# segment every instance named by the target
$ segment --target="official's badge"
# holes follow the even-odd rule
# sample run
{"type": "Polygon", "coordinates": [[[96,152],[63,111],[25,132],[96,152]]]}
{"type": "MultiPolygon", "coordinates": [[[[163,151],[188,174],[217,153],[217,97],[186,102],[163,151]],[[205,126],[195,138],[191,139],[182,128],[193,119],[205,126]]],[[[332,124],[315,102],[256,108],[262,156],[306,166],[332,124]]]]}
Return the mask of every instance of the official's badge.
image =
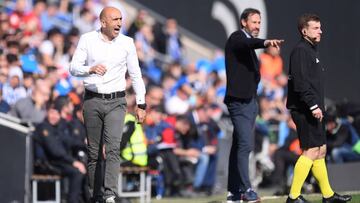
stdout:
{"type": "Polygon", "coordinates": [[[79,129],[74,129],[73,133],[76,135],[79,135],[80,133],[79,129]]]}
{"type": "Polygon", "coordinates": [[[49,135],[49,131],[45,129],[44,129],[42,133],[43,135],[43,136],[47,137],[49,135]]]}

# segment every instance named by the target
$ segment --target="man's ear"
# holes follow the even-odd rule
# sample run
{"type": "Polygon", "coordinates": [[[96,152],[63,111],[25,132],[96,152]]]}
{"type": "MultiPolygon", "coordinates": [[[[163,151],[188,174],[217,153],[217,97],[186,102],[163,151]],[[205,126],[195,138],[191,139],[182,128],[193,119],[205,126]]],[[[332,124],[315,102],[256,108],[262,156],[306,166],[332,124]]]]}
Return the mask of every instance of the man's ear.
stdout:
{"type": "Polygon", "coordinates": [[[246,22],[247,24],[246,19],[241,19],[240,24],[241,22],[242,27],[246,27],[246,22]]]}
{"type": "Polygon", "coordinates": [[[101,27],[105,27],[105,20],[103,18],[101,21],[100,19],[101,27]]]}
{"type": "Polygon", "coordinates": [[[306,29],[302,29],[302,33],[305,37],[306,35],[306,29]]]}

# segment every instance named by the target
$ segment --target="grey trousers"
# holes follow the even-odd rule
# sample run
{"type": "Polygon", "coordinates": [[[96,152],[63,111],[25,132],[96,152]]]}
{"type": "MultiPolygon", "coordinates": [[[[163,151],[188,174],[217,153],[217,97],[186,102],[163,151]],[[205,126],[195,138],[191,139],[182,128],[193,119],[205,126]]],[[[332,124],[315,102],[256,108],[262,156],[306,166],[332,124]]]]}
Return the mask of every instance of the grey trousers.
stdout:
{"type": "Polygon", "coordinates": [[[120,145],[123,129],[127,103],[125,97],[110,99],[104,99],[93,97],[85,97],[83,109],[85,127],[86,127],[88,145],[88,173],[90,192],[94,196],[94,187],[101,188],[99,185],[95,186],[95,184],[100,184],[103,182],[96,179],[95,173],[99,159],[102,155],[102,148],[101,144],[105,145],[105,152],[106,156],[105,161],[105,166],[104,177],[100,178],[104,180],[103,184],[104,194],[105,197],[116,195],[118,190],[118,178],[120,163],[120,145]]]}

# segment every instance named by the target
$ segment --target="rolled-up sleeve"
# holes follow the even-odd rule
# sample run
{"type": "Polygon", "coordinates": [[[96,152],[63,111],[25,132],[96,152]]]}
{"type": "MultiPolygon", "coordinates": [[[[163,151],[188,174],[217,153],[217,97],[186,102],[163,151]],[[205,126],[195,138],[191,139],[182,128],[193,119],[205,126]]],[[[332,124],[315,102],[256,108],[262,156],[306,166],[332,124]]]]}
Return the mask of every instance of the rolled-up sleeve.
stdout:
{"type": "Polygon", "coordinates": [[[79,40],[78,45],[74,53],[72,60],[70,64],[70,73],[74,76],[82,77],[89,76],[89,72],[90,66],[87,65],[87,55],[88,57],[87,48],[87,42],[85,37],[83,36],[81,36],[79,40]]]}
{"type": "Polygon", "coordinates": [[[137,55],[135,46],[133,40],[129,40],[129,48],[127,58],[127,66],[128,72],[132,82],[132,86],[135,92],[136,96],[136,103],[139,104],[144,104],[145,102],[145,92],[146,94],[145,86],[143,81],[141,72],[137,55]]]}

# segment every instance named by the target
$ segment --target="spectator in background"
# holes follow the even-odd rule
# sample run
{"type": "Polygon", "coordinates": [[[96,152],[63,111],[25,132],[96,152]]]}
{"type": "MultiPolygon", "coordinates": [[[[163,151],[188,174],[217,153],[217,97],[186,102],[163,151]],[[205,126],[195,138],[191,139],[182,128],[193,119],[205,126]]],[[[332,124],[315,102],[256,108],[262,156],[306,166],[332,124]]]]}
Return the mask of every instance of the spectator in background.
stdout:
{"type": "Polygon", "coordinates": [[[78,104],[74,106],[73,120],[71,121],[72,125],[72,129],[73,133],[78,139],[83,141],[85,144],[87,143],[86,138],[86,130],[84,125],[83,110],[82,104],[78,104]]]}
{"type": "Polygon", "coordinates": [[[37,124],[42,123],[46,116],[46,104],[50,97],[50,85],[46,81],[42,79],[38,79],[35,83],[34,89],[32,91],[31,95],[17,101],[12,109],[11,108],[10,114],[20,119],[25,122],[30,122],[34,124],[37,124]]]}
{"type": "Polygon", "coordinates": [[[10,105],[5,101],[4,100],[2,94],[2,84],[0,84],[0,112],[2,113],[6,113],[10,111],[10,105]]]}
{"type": "Polygon", "coordinates": [[[46,72],[44,80],[49,84],[51,90],[50,93],[49,103],[53,102],[57,96],[58,96],[56,92],[55,87],[58,82],[60,78],[60,76],[58,72],[58,68],[54,66],[49,66],[47,67],[46,68],[46,72]]]}
{"type": "Polygon", "coordinates": [[[261,19],[260,15],[260,11],[252,8],[246,8],[241,15],[241,30],[233,32],[225,44],[225,57],[227,84],[226,95],[224,101],[228,108],[232,122],[234,126],[232,145],[229,160],[229,165],[228,188],[229,194],[227,198],[228,202],[237,202],[241,200],[255,202],[260,200],[259,196],[252,188],[249,176],[249,155],[253,148],[254,132],[253,132],[255,120],[257,114],[258,108],[256,100],[256,92],[258,84],[260,80],[259,63],[254,50],[260,48],[264,48],[270,46],[279,47],[283,40],[270,40],[258,39],[261,19]]]}
{"type": "Polygon", "coordinates": [[[148,164],[147,147],[147,143],[142,126],[136,122],[136,117],[131,114],[127,113],[125,117],[125,125],[122,139],[120,145],[121,152],[120,156],[126,161],[120,164],[123,166],[147,166],[148,164]]]}
{"type": "Polygon", "coordinates": [[[72,18],[71,14],[68,13],[69,4],[69,0],[64,0],[60,1],[54,1],[48,2],[46,11],[41,14],[41,19],[42,29],[44,32],[48,32],[52,29],[56,27],[60,29],[62,33],[68,33],[72,26],[72,18]]]}
{"type": "Polygon", "coordinates": [[[7,13],[3,12],[0,11],[0,39],[3,39],[3,37],[12,32],[13,32],[13,31],[10,26],[8,14],[7,16],[7,13]]]}
{"type": "Polygon", "coordinates": [[[270,46],[265,49],[265,52],[260,55],[260,69],[261,79],[266,81],[267,82],[274,83],[277,76],[279,76],[283,71],[283,63],[282,59],[280,55],[280,50],[275,47],[270,46]]]}
{"type": "Polygon", "coordinates": [[[152,106],[149,110],[148,114],[149,114],[145,122],[146,125],[144,130],[148,141],[148,148],[149,162],[153,162],[159,158],[162,160],[157,162],[161,165],[162,171],[164,175],[165,181],[165,185],[167,189],[167,195],[171,195],[178,194],[181,186],[182,180],[181,181],[182,175],[179,161],[173,150],[176,146],[175,133],[175,128],[174,128],[176,121],[173,119],[171,123],[165,120],[165,116],[163,110],[161,106],[152,106]]]}
{"type": "Polygon", "coordinates": [[[59,73],[61,78],[67,79],[67,78],[69,75],[69,68],[71,59],[75,51],[77,43],[78,43],[80,36],[79,28],[78,30],[76,27],[72,27],[68,34],[62,37],[64,37],[63,53],[59,58],[59,59],[56,64],[59,69],[59,73]]]}
{"type": "Polygon", "coordinates": [[[152,32],[152,28],[149,24],[144,24],[136,34],[135,32],[135,44],[137,49],[138,57],[139,55],[140,66],[145,68],[146,70],[155,66],[155,51],[153,47],[153,44],[154,36],[152,32]]]}
{"type": "Polygon", "coordinates": [[[34,138],[38,148],[36,151],[43,150],[45,157],[36,157],[48,160],[54,166],[60,170],[62,176],[69,178],[69,184],[67,201],[70,203],[76,203],[80,202],[81,196],[81,190],[84,178],[85,178],[86,170],[85,164],[77,160],[68,150],[75,146],[70,134],[68,134],[66,124],[62,123],[61,120],[59,109],[55,108],[55,104],[51,104],[47,112],[47,117],[44,122],[37,126],[34,134],[34,138]]]}
{"type": "Polygon", "coordinates": [[[289,130],[286,138],[284,144],[277,149],[274,153],[273,158],[275,166],[275,171],[274,169],[272,177],[272,181],[276,186],[275,195],[285,195],[288,193],[288,189],[287,182],[290,177],[286,174],[288,167],[293,166],[296,162],[300,155],[301,155],[302,151],[300,147],[299,140],[296,132],[296,128],[295,124],[291,118],[289,118],[287,124],[289,130]]]}
{"type": "Polygon", "coordinates": [[[26,95],[28,96],[31,95],[34,85],[34,78],[32,73],[24,72],[24,74],[23,85],[26,91],[26,95]]]}
{"type": "Polygon", "coordinates": [[[153,106],[155,106],[162,105],[163,103],[164,98],[164,94],[163,89],[159,86],[149,86],[147,92],[145,99],[147,104],[149,108],[153,106]]]}
{"type": "Polygon", "coordinates": [[[191,194],[191,191],[194,191],[194,187],[195,171],[196,164],[199,162],[199,158],[201,151],[196,144],[198,143],[198,136],[196,130],[191,125],[187,116],[177,116],[177,122],[183,126],[177,126],[179,132],[177,137],[176,135],[177,144],[173,151],[178,156],[184,180],[184,184],[189,194],[191,194]],[[183,121],[179,123],[178,121],[183,121]]]}
{"type": "MultiPolygon", "coordinates": [[[[19,63],[18,56],[20,53],[20,41],[19,37],[22,35],[16,35],[12,37],[10,37],[10,38],[6,43],[7,48],[8,52],[7,59],[9,63],[15,62],[16,63],[12,65],[17,65],[17,66],[21,65],[19,63]],[[12,58],[14,60],[10,61],[9,60],[8,55],[12,55],[16,55],[17,58],[16,59],[12,58]]],[[[11,66],[10,63],[9,66],[11,66]]]]}
{"type": "Polygon", "coordinates": [[[177,82],[177,79],[170,74],[169,73],[165,73],[162,77],[161,88],[163,89],[164,97],[165,100],[169,99],[173,94],[173,90],[177,82]]]}
{"type": "Polygon", "coordinates": [[[8,44],[8,48],[10,51],[11,49],[13,53],[8,53],[6,56],[6,58],[8,66],[9,69],[16,68],[20,69],[21,64],[19,60],[18,54],[19,44],[20,43],[12,41],[7,43],[8,44]]]}
{"type": "MultiPolygon", "coordinates": [[[[83,164],[87,164],[86,145],[86,135],[85,128],[83,124],[77,117],[74,112],[75,108],[73,103],[71,99],[67,96],[60,96],[55,99],[54,103],[54,107],[59,111],[61,119],[60,122],[64,132],[68,135],[67,139],[71,142],[71,146],[64,146],[67,148],[67,152],[72,155],[75,159],[80,160],[83,164]]],[[[83,184],[82,191],[83,197],[85,198],[86,202],[90,201],[90,194],[87,188],[87,185],[83,184]]],[[[79,111],[79,109],[76,110],[79,111]]],[[[85,179],[84,182],[85,184],[85,179]]]]}
{"type": "Polygon", "coordinates": [[[80,12],[80,16],[79,18],[75,20],[74,24],[79,30],[81,35],[82,34],[92,31],[93,29],[94,31],[94,23],[95,17],[92,12],[88,9],[87,8],[83,8],[80,12]]]}
{"type": "Polygon", "coordinates": [[[191,87],[188,86],[190,85],[185,84],[183,85],[182,85],[175,90],[175,94],[169,98],[165,101],[165,111],[171,115],[182,115],[186,113],[189,110],[190,106],[189,102],[188,101],[190,97],[191,94],[192,96],[192,91],[191,87]]]}
{"type": "Polygon", "coordinates": [[[217,137],[220,130],[218,126],[210,117],[207,110],[209,106],[199,107],[190,112],[188,117],[190,121],[192,128],[196,129],[196,138],[193,145],[199,152],[198,161],[196,166],[194,183],[193,184],[195,190],[199,191],[204,189],[208,194],[211,194],[213,185],[215,184],[215,175],[216,163],[217,155],[216,157],[217,147],[217,137]]]}
{"type": "Polygon", "coordinates": [[[171,18],[169,20],[168,18],[165,25],[166,45],[166,54],[170,56],[171,60],[174,61],[182,63],[183,61],[182,44],[179,32],[178,31],[177,22],[175,19],[171,18]]]}
{"type": "Polygon", "coordinates": [[[0,66],[0,80],[1,90],[3,86],[7,81],[8,79],[8,72],[9,72],[8,68],[3,68],[5,67],[0,66]]]}
{"type": "Polygon", "coordinates": [[[26,97],[27,94],[25,89],[22,84],[23,82],[23,74],[22,70],[18,67],[14,67],[9,70],[8,81],[3,86],[3,95],[4,99],[10,106],[14,106],[17,101],[22,98],[26,97]]]}
{"type": "Polygon", "coordinates": [[[15,9],[10,15],[9,19],[10,25],[14,30],[23,29],[25,26],[24,22],[25,10],[27,5],[27,1],[25,0],[17,0],[15,5],[15,9]]]}
{"type": "Polygon", "coordinates": [[[60,96],[56,98],[54,103],[55,105],[59,110],[60,116],[62,120],[63,120],[70,125],[71,125],[71,121],[73,120],[74,110],[74,105],[71,101],[69,97],[67,95],[65,96],[60,96]]]}
{"type": "Polygon", "coordinates": [[[146,10],[141,10],[143,9],[139,10],[135,19],[131,24],[127,32],[127,35],[130,37],[134,38],[135,34],[142,28],[142,26],[146,24],[146,19],[148,16],[148,14],[146,10]]]}
{"type": "Polygon", "coordinates": [[[32,10],[25,15],[24,18],[24,36],[39,35],[41,35],[42,30],[41,21],[41,15],[46,9],[46,1],[44,0],[35,0],[34,3],[32,10]]]}
{"type": "Polygon", "coordinates": [[[349,122],[345,120],[341,120],[334,115],[327,115],[325,119],[326,126],[328,153],[330,157],[333,162],[338,164],[340,163],[356,161],[360,161],[360,154],[359,154],[353,150],[353,146],[359,141],[359,137],[354,128],[349,122]]]}
{"type": "Polygon", "coordinates": [[[48,31],[47,36],[47,40],[43,41],[40,46],[39,49],[40,55],[41,53],[42,63],[46,66],[55,66],[59,63],[64,52],[64,37],[59,28],[53,28],[48,31]]]}

